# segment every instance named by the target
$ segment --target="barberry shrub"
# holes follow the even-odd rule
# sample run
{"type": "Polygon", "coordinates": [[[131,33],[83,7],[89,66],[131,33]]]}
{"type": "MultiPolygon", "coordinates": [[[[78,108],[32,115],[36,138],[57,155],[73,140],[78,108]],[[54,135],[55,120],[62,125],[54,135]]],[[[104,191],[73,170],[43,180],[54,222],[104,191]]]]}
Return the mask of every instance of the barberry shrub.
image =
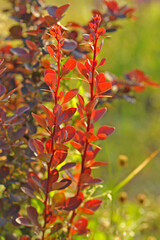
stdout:
{"type": "Polygon", "coordinates": [[[153,82],[141,70],[134,70],[125,75],[125,79],[119,81],[113,74],[98,72],[98,68],[104,65],[105,58],[98,60],[97,55],[101,51],[104,39],[108,37],[109,33],[116,31],[117,27],[114,23],[118,18],[133,17],[134,9],[126,6],[121,7],[114,1],[103,1],[106,8],[103,13],[93,10],[93,19],[85,26],[72,22],[68,23],[67,28],[62,26],[59,22],[68,8],[69,4],[61,6],[47,6],[41,1],[25,1],[11,1],[12,7],[11,15],[19,24],[10,28],[10,34],[7,39],[12,40],[18,39],[21,43],[17,48],[10,45],[1,47],[1,57],[6,61],[2,63],[0,93],[0,100],[2,104],[0,109],[1,151],[0,181],[3,188],[3,196],[0,201],[2,217],[0,221],[2,228],[2,234],[6,239],[13,238],[15,233],[22,239],[46,239],[73,239],[73,235],[85,235],[89,233],[87,216],[93,214],[100,207],[102,200],[94,197],[89,191],[96,185],[103,183],[101,179],[93,178],[92,169],[108,164],[94,159],[100,150],[99,141],[106,139],[115,129],[110,126],[102,126],[96,130],[95,123],[106,113],[106,108],[101,108],[99,103],[121,97],[130,101],[133,100],[133,91],[143,91],[146,85],[159,86],[153,82]],[[76,82],[74,89],[70,89],[69,78],[76,82]],[[8,227],[12,228],[11,233],[6,232],[8,227]],[[48,10],[48,15],[43,15],[44,10],[48,10]],[[49,52],[51,61],[47,60],[49,52]],[[19,225],[20,231],[16,230],[19,225]]]}

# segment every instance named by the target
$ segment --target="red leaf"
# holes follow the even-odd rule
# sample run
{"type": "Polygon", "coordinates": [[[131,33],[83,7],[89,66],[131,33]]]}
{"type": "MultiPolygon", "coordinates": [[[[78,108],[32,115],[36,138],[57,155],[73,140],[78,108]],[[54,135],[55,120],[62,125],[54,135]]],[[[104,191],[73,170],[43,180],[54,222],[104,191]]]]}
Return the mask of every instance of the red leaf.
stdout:
{"type": "Polygon", "coordinates": [[[53,114],[48,108],[43,105],[41,105],[42,108],[48,118],[50,118],[54,123],[55,118],[53,114]]]}
{"type": "Polygon", "coordinates": [[[61,163],[66,159],[67,155],[67,151],[63,151],[57,150],[55,154],[54,153],[54,158],[52,163],[52,167],[56,167],[57,165],[61,163]]]}
{"type": "Polygon", "coordinates": [[[85,109],[87,113],[91,113],[94,109],[98,102],[98,100],[93,100],[89,102],[85,107],[85,109]]]}
{"type": "Polygon", "coordinates": [[[28,235],[24,235],[20,237],[20,240],[31,240],[31,239],[28,235]]]}
{"type": "Polygon", "coordinates": [[[98,162],[94,160],[89,161],[87,163],[87,167],[92,167],[90,168],[95,167],[96,169],[96,167],[108,165],[108,163],[102,162],[98,162]]]}
{"type": "Polygon", "coordinates": [[[89,78],[89,74],[87,69],[85,65],[84,65],[80,62],[78,62],[77,65],[78,70],[82,76],[83,75],[88,81],[89,78]]]}
{"type": "Polygon", "coordinates": [[[70,4],[67,4],[63,5],[57,8],[54,13],[56,17],[56,18],[60,19],[64,12],[69,8],[70,4]]]}
{"type": "Polygon", "coordinates": [[[52,73],[46,73],[44,79],[45,83],[54,90],[53,91],[57,90],[56,89],[57,78],[56,73],[54,70],[52,73]]]}
{"type": "Polygon", "coordinates": [[[110,88],[111,90],[112,84],[111,82],[106,82],[106,79],[104,73],[100,73],[96,75],[96,84],[95,82],[96,88],[96,94],[100,94],[105,92],[109,90],[110,88]]]}
{"type": "Polygon", "coordinates": [[[115,1],[105,1],[106,4],[109,9],[113,12],[117,11],[118,9],[118,3],[115,1]]]}
{"type": "Polygon", "coordinates": [[[103,66],[106,61],[106,58],[103,58],[100,62],[98,66],[99,68],[99,66],[103,66]]]}
{"type": "Polygon", "coordinates": [[[83,95],[78,94],[77,96],[78,96],[79,103],[82,109],[83,107],[84,109],[84,100],[82,96],[83,95]]]}
{"type": "Polygon", "coordinates": [[[34,118],[37,123],[45,129],[46,129],[47,125],[46,126],[46,121],[39,115],[32,113],[32,117],[34,118]]]}
{"type": "Polygon", "coordinates": [[[105,113],[107,109],[106,108],[102,108],[97,110],[94,112],[93,120],[93,124],[94,123],[100,119],[105,113]]]}
{"type": "Polygon", "coordinates": [[[78,92],[78,89],[73,89],[69,91],[65,94],[64,99],[62,104],[66,103],[76,96],[78,92]]]}
{"type": "Polygon", "coordinates": [[[96,211],[100,206],[102,202],[102,200],[98,199],[95,199],[91,200],[87,200],[89,201],[85,202],[84,207],[93,210],[91,211],[96,211]]]}
{"type": "Polygon", "coordinates": [[[27,213],[28,217],[33,224],[39,227],[40,227],[40,225],[38,221],[38,215],[37,211],[34,207],[30,206],[28,206],[27,209],[27,213]]]}
{"type": "Polygon", "coordinates": [[[98,34],[100,35],[104,35],[106,31],[106,30],[102,27],[98,29],[98,34]]]}
{"type": "Polygon", "coordinates": [[[48,153],[52,153],[52,142],[51,138],[49,138],[46,143],[46,149],[48,153]]]}
{"type": "Polygon", "coordinates": [[[83,148],[82,145],[76,142],[70,142],[74,148],[75,148],[80,152],[81,152],[83,148]]]}
{"type": "Polygon", "coordinates": [[[63,66],[62,65],[61,72],[62,76],[66,75],[67,74],[72,70],[75,68],[76,64],[76,60],[72,59],[68,59],[70,60],[67,60],[63,66]]]}
{"type": "Polygon", "coordinates": [[[62,150],[67,151],[69,147],[65,146],[67,145],[61,144],[55,144],[55,149],[58,150],[62,150]]]}
{"type": "Polygon", "coordinates": [[[71,233],[74,234],[76,233],[80,235],[85,235],[89,230],[86,228],[88,224],[88,222],[87,218],[83,217],[80,218],[73,224],[74,228],[71,228],[71,233]]]}
{"type": "Polygon", "coordinates": [[[50,45],[49,45],[46,47],[50,55],[54,58],[55,58],[54,53],[54,46],[50,45]]]}
{"type": "Polygon", "coordinates": [[[105,139],[106,137],[112,134],[115,129],[114,127],[107,126],[103,126],[101,127],[100,127],[97,133],[97,137],[101,140],[105,139]]]}
{"type": "Polygon", "coordinates": [[[69,198],[66,200],[64,210],[68,211],[72,211],[78,208],[82,201],[82,198],[78,196],[69,198]]]}
{"type": "Polygon", "coordinates": [[[33,50],[37,50],[37,46],[33,41],[27,40],[25,42],[29,49],[33,50]]]}
{"type": "Polygon", "coordinates": [[[59,174],[57,170],[55,169],[53,169],[50,174],[49,183],[49,188],[51,192],[52,188],[52,184],[56,182],[58,180],[59,174]]]}

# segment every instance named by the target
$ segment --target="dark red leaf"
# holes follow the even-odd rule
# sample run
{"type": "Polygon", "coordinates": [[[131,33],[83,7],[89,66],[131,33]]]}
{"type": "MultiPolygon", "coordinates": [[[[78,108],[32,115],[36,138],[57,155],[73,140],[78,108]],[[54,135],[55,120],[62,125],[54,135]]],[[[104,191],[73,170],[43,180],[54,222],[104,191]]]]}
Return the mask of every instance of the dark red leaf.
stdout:
{"type": "Polygon", "coordinates": [[[97,133],[98,138],[102,140],[106,138],[108,136],[112,134],[115,129],[114,127],[107,126],[103,126],[101,127],[100,127],[97,133]]]}
{"type": "Polygon", "coordinates": [[[32,172],[29,172],[28,175],[28,183],[32,189],[37,190],[35,191],[39,191],[39,184],[42,189],[41,181],[36,173],[32,172]]]}
{"type": "Polygon", "coordinates": [[[38,215],[37,211],[34,207],[30,206],[28,206],[27,209],[27,213],[28,217],[33,224],[39,227],[40,227],[40,225],[38,221],[38,215]]]}
{"type": "Polygon", "coordinates": [[[76,108],[70,108],[64,111],[63,112],[58,119],[57,122],[59,124],[67,121],[70,120],[75,113],[76,112],[76,108]]]}
{"type": "Polygon", "coordinates": [[[94,109],[98,102],[98,100],[93,100],[89,102],[85,107],[85,109],[87,113],[91,113],[94,109]]]}
{"type": "Polygon", "coordinates": [[[79,207],[80,203],[81,205],[82,199],[82,198],[78,196],[69,198],[66,200],[64,210],[68,211],[72,211],[79,207]]]}
{"type": "Polygon", "coordinates": [[[62,171],[76,166],[76,163],[75,162],[72,162],[68,163],[61,167],[59,171],[62,171]]]}
{"type": "Polygon", "coordinates": [[[48,153],[52,153],[52,142],[51,138],[49,138],[46,143],[46,149],[48,153]]]}
{"type": "Polygon", "coordinates": [[[10,50],[12,53],[17,55],[20,56],[28,54],[28,53],[27,49],[21,48],[11,48],[10,50]]]}
{"type": "Polygon", "coordinates": [[[109,9],[113,12],[117,11],[118,9],[118,3],[115,1],[105,1],[106,4],[109,9]]]}
{"type": "Polygon", "coordinates": [[[49,14],[50,15],[54,17],[55,17],[55,12],[57,8],[56,6],[50,6],[46,8],[48,9],[47,10],[49,14]]]}
{"type": "Polygon", "coordinates": [[[43,143],[39,140],[38,139],[34,139],[33,142],[34,145],[36,150],[37,154],[42,154],[44,151],[44,147],[43,143]]]}
{"type": "Polygon", "coordinates": [[[55,118],[53,114],[46,106],[42,105],[41,106],[42,108],[48,118],[50,118],[54,123],[55,118]]]}
{"type": "Polygon", "coordinates": [[[62,223],[56,223],[51,229],[51,234],[52,234],[58,231],[63,227],[62,223]]]}
{"type": "Polygon", "coordinates": [[[76,49],[77,47],[77,42],[71,39],[65,39],[62,46],[61,47],[62,50],[69,51],[70,52],[76,49]]]}
{"type": "Polygon", "coordinates": [[[50,179],[49,184],[51,185],[58,180],[59,174],[57,170],[55,169],[53,169],[50,174],[50,179]]]}
{"type": "Polygon", "coordinates": [[[83,99],[82,95],[78,94],[77,96],[78,96],[79,103],[82,109],[83,107],[84,109],[84,97],[83,99]]]}
{"type": "Polygon", "coordinates": [[[61,190],[66,188],[73,182],[69,179],[63,179],[59,182],[56,182],[52,184],[51,189],[52,190],[61,190]]]}
{"type": "Polygon", "coordinates": [[[65,126],[67,127],[63,127],[61,130],[61,134],[59,138],[59,141],[62,143],[69,141],[73,138],[75,134],[75,130],[74,127],[70,126],[65,126]]]}
{"type": "Polygon", "coordinates": [[[45,129],[46,129],[47,125],[46,124],[46,120],[45,122],[44,118],[39,115],[32,113],[32,117],[34,118],[37,123],[45,129]]]}
{"type": "Polygon", "coordinates": [[[63,5],[57,8],[54,13],[56,17],[56,18],[60,19],[66,10],[69,8],[70,4],[67,4],[63,5]]]}
{"type": "Polygon", "coordinates": [[[76,96],[78,93],[78,89],[73,89],[71,90],[70,90],[65,94],[64,99],[62,104],[66,103],[76,96]]]}
{"type": "Polygon", "coordinates": [[[106,61],[106,58],[102,58],[98,66],[99,68],[99,66],[103,66],[106,61]]]}
{"type": "Polygon", "coordinates": [[[16,220],[17,223],[21,225],[27,226],[28,227],[32,227],[32,223],[31,225],[27,218],[23,217],[18,217],[16,220]]]}
{"type": "Polygon", "coordinates": [[[83,75],[88,81],[89,78],[89,74],[87,69],[85,65],[84,65],[80,62],[78,62],[77,65],[78,70],[82,76],[83,75]]]}
{"type": "Polygon", "coordinates": [[[96,211],[100,206],[102,202],[102,200],[98,199],[95,199],[91,200],[87,200],[89,201],[85,202],[84,207],[93,210],[91,211],[96,211]]]}
{"type": "Polygon", "coordinates": [[[28,46],[29,49],[33,50],[37,50],[37,46],[36,43],[32,42],[34,41],[27,40],[25,41],[27,46],[28,46]]]}
{"type": "Polygon", "coordinates": [[[94,112],[93,120],[93,124],[94,123],[100,119],[105,113],[107,109],[106,108],[102,108],[97,110],[94,112]]]}
{"type": "Polygon", "coordinates": [[[0,85],[0,98],[6,91],[5,87],[1,84],[0,85]]]}

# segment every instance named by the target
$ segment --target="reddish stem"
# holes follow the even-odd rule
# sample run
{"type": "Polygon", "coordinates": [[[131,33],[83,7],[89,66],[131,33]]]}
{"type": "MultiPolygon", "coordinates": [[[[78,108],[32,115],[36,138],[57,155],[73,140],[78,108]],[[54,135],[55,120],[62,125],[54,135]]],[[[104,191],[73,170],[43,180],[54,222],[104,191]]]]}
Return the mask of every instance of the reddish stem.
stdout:
{"type": "MultiPolygon", "coordinates": [[[[56,122],[56,118],[54,124],[54,128],[53,132],[51,136],[51,141],[52,150],[51,148],[52,155],[48,163],[47,164],[47,170],[48,174],[47,183],[46,191],[44,205],[44,223],[42,233],[42,240],[46,239],[45,238],[45,234],[47,221],[47,204],[49,196],[49,188],[50,184],[51,168],[52,162],[54,155],[55,151],[54,146],[54,138],[56,130],[57,125],[56,122]]],[[[61,79],[60,72],[60,67],[61,55],[60,42],[58,38],[57,43],[58,41],[57,47],[58,45],[58,57],[57,61],[58,71],[58,81],[55,93],[55,106],[58,102],[58,92],[61,79]]]]}
{"type": "MultiPolygon", "coordinates": [[[[92,74],[92,78],[90,84],[90,101],[94,100],[94,82],[96,66],[95,67],[94,63],[96,59],[97,51],[97,45],[98,37],[96,37],[93,45],[94,51],[93,57],[92,74]]],[[[85,162],[86,154],[88,147],[89,143],[87,139],[86,140],[84,151],[82,155],[81,168],[81,172],[79,177],[77,191],[76,196],[78,196],[80,191],[81,185],[81,176],[83,173],[85,169],[85,162]]],[[[71,231],[71,226],[76,215],[76,211],[74,210],[72,213],[72,215],[69,222],[68,233],[68,240],[72,239],[71,238],[71,236],[70,229],[71,231]]],[[[87,118],[87,125],[86,132],[88,132],[90,131],[91,119],[91,114],[89,114],[87,118]]],[[[97,31],[97,27],[95,30],[95,34],[97,31]]]]}

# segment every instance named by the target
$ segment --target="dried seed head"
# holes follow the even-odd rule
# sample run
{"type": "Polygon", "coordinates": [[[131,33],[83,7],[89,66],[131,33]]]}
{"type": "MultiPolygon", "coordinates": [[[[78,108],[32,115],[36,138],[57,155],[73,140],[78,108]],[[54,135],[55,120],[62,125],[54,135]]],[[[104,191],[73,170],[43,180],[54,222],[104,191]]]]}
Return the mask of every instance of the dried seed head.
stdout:
{"type": "Polygon", "coordinates": [[[141,204],[145,204],[144,203],[146,200],[146,195],[144,194],[139,194],[137,198],[139,203],[141,204]]]}
{"type": "Polygon", "coordinates": [[[121,192],[119,197],[119,201],[122,203],[123,203],[127,200],[128,194],[125,192],[121,192]]]}
{"type": "Polygon", "coordinates": [[[124,167],[126,167],[128,164],[128,157],[125,155],[119,155],[118,160],[118,162],[119,166],[124,167]]]}

